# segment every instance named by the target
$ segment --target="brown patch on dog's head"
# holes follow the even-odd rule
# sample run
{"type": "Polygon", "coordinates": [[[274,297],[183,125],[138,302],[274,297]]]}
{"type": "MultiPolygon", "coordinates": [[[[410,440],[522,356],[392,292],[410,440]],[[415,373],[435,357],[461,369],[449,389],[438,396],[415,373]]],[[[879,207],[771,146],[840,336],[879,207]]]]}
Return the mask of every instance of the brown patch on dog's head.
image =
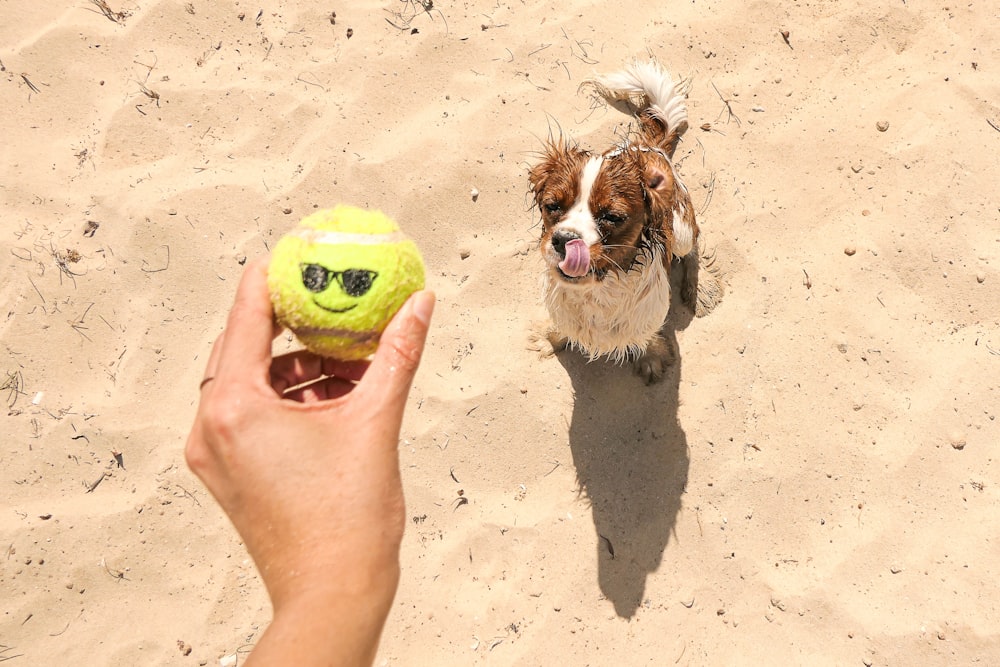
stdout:
{"type": "Polygon", "coordinates": [[[543,222],[548,226],[558,221],[559,214],[566,212],[579,195],[579,175],[591,154],[561,137],[548,140],[540,161],[529,170],[529,185],[535,204],[541,213],[543,222]]]}

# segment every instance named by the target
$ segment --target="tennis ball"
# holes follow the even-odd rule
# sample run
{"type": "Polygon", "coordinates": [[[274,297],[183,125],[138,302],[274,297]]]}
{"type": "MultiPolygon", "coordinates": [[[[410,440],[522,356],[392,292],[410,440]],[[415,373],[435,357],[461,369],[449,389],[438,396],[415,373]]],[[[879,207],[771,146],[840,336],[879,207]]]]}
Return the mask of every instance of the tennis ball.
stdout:
{"type": "Polygon", "coordinates": [[[291,329],[307,349],[318,355],[345,360],[363,359],[374,353],[383,330],[410,295],[424,287],[425,277],[424,264],[416,244],[405,236],[394,221],[382,213],[342,205],[332,209],[320,210],[303,219],[297,227],[282,237],[274,248],[268,271],[268,287],[278,323],[291,329]]]}

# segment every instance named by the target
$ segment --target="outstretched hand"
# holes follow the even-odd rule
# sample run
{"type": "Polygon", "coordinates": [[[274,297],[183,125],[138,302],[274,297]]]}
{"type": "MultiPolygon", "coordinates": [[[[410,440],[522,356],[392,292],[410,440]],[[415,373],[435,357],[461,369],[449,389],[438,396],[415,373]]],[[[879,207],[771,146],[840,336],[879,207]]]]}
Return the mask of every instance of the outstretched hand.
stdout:
{"type": "Polygon", "coordinates": [[[321,358],[304,351],[272,358],[271,345],[276,333],[266,282],[266,261],[258,261],[247,267],[224,331],[216,341],[208,362],[199,407],[186,447],[187,462],[219,502],[242,537],[270,593],[275,619],[251,655],[251,665],[370,664],[399,580],[399,549],[406,518],[396,449],[406,401],[423,349],[435,299],[431,292],[418,292],[409,299],[383,333],[379,347],[371,362],[342,362],[321,358]]]}

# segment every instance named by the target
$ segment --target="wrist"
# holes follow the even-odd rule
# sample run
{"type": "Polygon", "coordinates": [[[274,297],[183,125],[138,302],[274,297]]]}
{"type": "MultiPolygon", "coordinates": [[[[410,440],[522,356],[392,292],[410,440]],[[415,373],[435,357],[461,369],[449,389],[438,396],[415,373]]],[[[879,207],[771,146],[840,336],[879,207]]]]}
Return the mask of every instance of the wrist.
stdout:
{"type": "Polygon", "coordinates": [[[321,577],[302,577],[302,584],[273,597],[273,620],[251,654],[248,667],[264,666],[273,667],[304,667],[337,665],[352,666],[372,665],[377,651],[379,639],[394,598],[399,579],[398,563],[390,572],[383,568],[378,577],[359,580],[355,578],[349,585],[339,580],[345,578],[328,572],[321,577]]]}
{"type": "Polygon", "coordinates": [[[270,564],[260,570],[267,587],[276,614],[285,607],[305,604],[326,606],[338,604],[342,601],[370,600],[385,601],[386,606],[390,605],[401,578],[398,551],[391,554],[341,554],[339,558],[317,560],[313,559],[297,563],[283,563],[277,566],[270,564]]]}

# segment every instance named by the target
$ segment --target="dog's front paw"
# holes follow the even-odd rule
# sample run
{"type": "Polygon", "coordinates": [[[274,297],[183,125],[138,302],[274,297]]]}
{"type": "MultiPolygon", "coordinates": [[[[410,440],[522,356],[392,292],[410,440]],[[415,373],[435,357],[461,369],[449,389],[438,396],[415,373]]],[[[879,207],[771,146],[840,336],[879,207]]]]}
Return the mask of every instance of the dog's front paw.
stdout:
{"type": "Polygon", "coordinates": [[[722,300],[724,293],[724,286],[716,272],[709,270],[702,272],[699,278],[696,295],[691,299],[696,317],[703,317],[711,313],[722,300]]]}
{"type": "Polygon", "coordinates": [[[675,363],[677,355],[673,346],[664,337],[656,336],[648,345],[645,352],[638,357],[633,364],[634,372],[641,377],[646,385],[652,385],[662,380],[668,368],[675,363]]]}
{"type": "Polygon", "coordinates": [[[715,264],[715,251],[701,253],[697,246],[690,254],[682,259],[684,271],[682,278],[681,291],[681,298],[684,304],[691,308],[697,317],[703,317],[712,312],[721,301],[724,294],[724,287],[720,277],[719,269],[715,264]]]}
{"type": "Polygon", "coordinates": [[[550,358],[567,347],[568,339],[559,335],[551,323],[534,323],[529,331],[528,344],[527,349],[534,352],[538,353],[539,357],[544,359],[550,358]]]}

